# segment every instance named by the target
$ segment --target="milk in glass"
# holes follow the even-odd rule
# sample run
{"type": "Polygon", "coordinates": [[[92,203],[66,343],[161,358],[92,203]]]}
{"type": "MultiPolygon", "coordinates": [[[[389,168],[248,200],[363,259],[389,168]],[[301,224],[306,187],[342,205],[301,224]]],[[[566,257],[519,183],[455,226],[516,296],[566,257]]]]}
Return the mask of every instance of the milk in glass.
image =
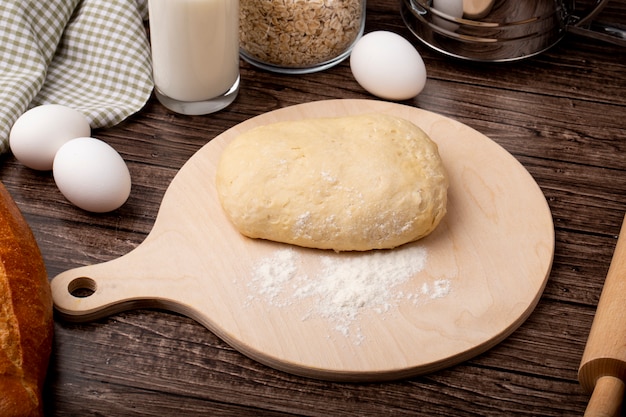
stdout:
{"type": "Polygon", "coordinates": [[[237,96],[239,81],[239,0],[149,0],[149,18],[153,68],[156,96],[163,105],[177,112],[185,114],[205,114],[220,110],[230,104],[237,96]]]}

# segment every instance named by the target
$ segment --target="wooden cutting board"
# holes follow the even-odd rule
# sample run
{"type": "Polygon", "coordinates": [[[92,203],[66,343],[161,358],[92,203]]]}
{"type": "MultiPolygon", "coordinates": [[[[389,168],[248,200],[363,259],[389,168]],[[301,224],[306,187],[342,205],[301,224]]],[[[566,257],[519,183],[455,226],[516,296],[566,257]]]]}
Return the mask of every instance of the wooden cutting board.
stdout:
{"type": "Polygon", "coordinates": [[[464,361],[492,347],[512,333],[530,314],[540,298],[551,269],[554,247],[554,230],[551,214],[543,193],[523,166],[499,145],[466,125],[427,111],[393,103],[368,100],[331,100],[298,105],[263,114],[233,127],[206,144],[180,170],[165,193],[153,230],[137,248],[120,258],[104,263],[77,268],[59,274],[51,282],[56,310],[67,320],[88,321],[133,308],[159,308],[179,312],[198,321],[243,354],[280,370],[309,377],[348,381],[389,380],[430,372],[464,361]],[[426,239],[389,251],[349,254],[299,248],[283,244],[245,238],[234,229],[221,210],[214,183],[217,162],[226,144],[240,133],[259,125],[302,118],[350,115],[371,112],[390,113],[412,121],[426,131],[437,144],[450,178],[448,213],[436,230],[426,239]],[[345,309],[327,298],[329,270],[324,261],[337,271],[347,261],[384,282],[384,291],[378,288],[377,298],[345,309]],[[262,265],[272,265],[273,258],[279,258],[274,275],[261,274],[262,265]],[[314,287],[325,281],[327,286],[303,296],[297,292],[303,286],[314,287]],[[288,266],[296,271],[289,280],[283,279],[288,266]],[[77,290],[93,290],[90,296],[75,296],[77,290]],[[376,256],[399,256],[381,261],[376,256]]]}

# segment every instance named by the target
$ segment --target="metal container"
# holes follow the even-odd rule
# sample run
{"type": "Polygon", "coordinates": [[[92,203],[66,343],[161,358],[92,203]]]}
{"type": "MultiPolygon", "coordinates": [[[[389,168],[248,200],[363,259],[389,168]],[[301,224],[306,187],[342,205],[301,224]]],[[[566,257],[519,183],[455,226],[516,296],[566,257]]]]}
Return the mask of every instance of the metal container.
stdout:
{"type": "Polygon", "coordinates": [[[468,60],[493,62],[518,60],[541,53],[559,42],[568,30],[572,28],[580,29],[594,18],[608,2],[608,0],[595,0],[579,14],[574,0],[401,0],[401,16],[406,25],[418,39],[430,47],[447,55],[468,60]]]}
{"type": "Polygon", "coordinates": [[[275,72],[292,74],[316,72],[336,65],[348,56],[353,46],[363,33],[365,21],[366,0],[240,0],[240,54],[243,59],[260,68],[275,72]]]}

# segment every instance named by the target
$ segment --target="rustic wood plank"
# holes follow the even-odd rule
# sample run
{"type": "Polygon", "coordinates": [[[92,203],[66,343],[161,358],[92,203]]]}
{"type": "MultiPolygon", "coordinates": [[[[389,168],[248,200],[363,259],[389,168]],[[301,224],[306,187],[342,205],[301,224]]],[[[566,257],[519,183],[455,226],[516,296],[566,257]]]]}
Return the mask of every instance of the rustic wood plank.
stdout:
{"type": "MultiPolygon", "coordinates": [[[[531,173],[546,196],[557,229],[554,264],[544,294],[530,318],[506,340],[484,354],[449,369],[408,380],[377,384],[340,384],[297,377],[268,368],[241,355],[197,323],[180,315],[141,309],[80,326],[57,320],[54,356],[46,389],[49,416],[98,415],[255,415],[346,416],[350,415],[447,416],[547,416],[582,415],[588,399],[575,378],[626,206],[626,51],[609,44],[571,35],[546,53],[525,61],[504,65],[477,64],[448,59],[426,48],[402,25],[397,0],[370,0],[366,30],[391,30],[409,38],[423,56],[430,76],[425,91],[407,104],[450,116],[486,134],[514,155],[531,173]]],[[[188,117],[170,113],[152,99],[141,112],[116,127],[93,132],[116,147],[128,162],[135,184],[129,203],[113,214],[93,215],[73,208],[57,193],[50,173],[38,173],[20,166],[11,156],[0,156],[0,177],[23,210],[39,242],[51,276],[76,265],[91,264],[120,256],[142,242],[152,226],[164,191],[176,172],[200,147],[225,130],[250,117],[288,105],[331,98],[372,98],[353,80],[347,61],[326,72],[295,77],[261,72],[242,62],[242,91],[228,110],[209,116],[188,117]]],[[[602,15],[603,20],[625,22],[626,0],[613,0],[602,15]]]]}
{"type": "MultiPolygon", "coordinates": [[[[541,340],[541,334],[523,334],[534,325],[532,320],[492,353],[447,370],[410,380],[381,384],[343,384],[303,379],[278,372],[243,357],[192,321],[166,313],[139,312],[121,314],[104,322],[80,326],[86,339],[75,341],[75,354],[56,358],[54,365],[64,367],[58,375],[79,373],[90,380],[99,380],[105,387],[118,386],[136,389],[156,389],[170,394],[212,401],[203,409],[208,410],[213,402],[222,402],[273,409],[295,407],[306,415],[322,415],[331,411],[337,415],[349,415],[356,410],[363,410],[363,416],[390,411],[398,415],[409,415],[416,410],[433,415],[445,415],[450,410],[446,405],[451,398],[462,397],[458,411],[463,415],[501,415],[506,412],[515,415],[532,415],[537,411],[554,410],[542,415],[559,415],[570,407],[573,411],[587,400],[573,379],[575,371],[567,368],[565,358],[576,355],[576,346],[562,346],[555,342],[547,347],[543,342],[528,343],[529,336],[541,340]],[[557,394],[544,393],[541,402],[532,397],[546,388],[572,397],[568,405],[553,404],[557,394]],[[271,387],[272,398],[266,398],[254,381],[262,381],[268,391],[271,387]],[[523,411],[515,408],[530,399],[534,405],[523,411]],[[125,350],[110,350],[124,341],[125,350]],[[88,352],[81,348],[86,342],[92,347],[88,352]],[[303,383],[309,387],[306,393],[300,390],[303,383]],[[104,325],[110,332],[101,332],[104,325]]],[[[100,400],[105,403],[119,394],[111,393],[100,400]]],[[[91,397],[88,391],[104,389],[91,387],[85,394],[91,397]]],[[[557,329],[550,329],[549,334],[554,334],[557,329]]],[[[566,327],[571,333],[571,324],[566,327]]]]}

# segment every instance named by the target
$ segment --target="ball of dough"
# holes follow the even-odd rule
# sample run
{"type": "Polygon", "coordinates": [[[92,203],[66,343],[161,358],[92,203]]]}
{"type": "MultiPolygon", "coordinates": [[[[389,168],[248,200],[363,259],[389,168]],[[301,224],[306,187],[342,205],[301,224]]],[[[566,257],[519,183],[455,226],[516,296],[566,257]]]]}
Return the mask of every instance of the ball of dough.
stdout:
{"type": "Polygon", "coordinates": [[[448,179],[436,145],[421,129],[407,120],[386,114],[368,114],[345,117],[310,119],[275,123],[254,128],[235,138],[224,150],[217,168],[216,183],[219,199],[228,218],[241,233],[252,238],[260,238],[307,247],[340,251],[362,251],[374,249],[388,249],[422,238],[434,230],[446,212],[448,179]]]}

